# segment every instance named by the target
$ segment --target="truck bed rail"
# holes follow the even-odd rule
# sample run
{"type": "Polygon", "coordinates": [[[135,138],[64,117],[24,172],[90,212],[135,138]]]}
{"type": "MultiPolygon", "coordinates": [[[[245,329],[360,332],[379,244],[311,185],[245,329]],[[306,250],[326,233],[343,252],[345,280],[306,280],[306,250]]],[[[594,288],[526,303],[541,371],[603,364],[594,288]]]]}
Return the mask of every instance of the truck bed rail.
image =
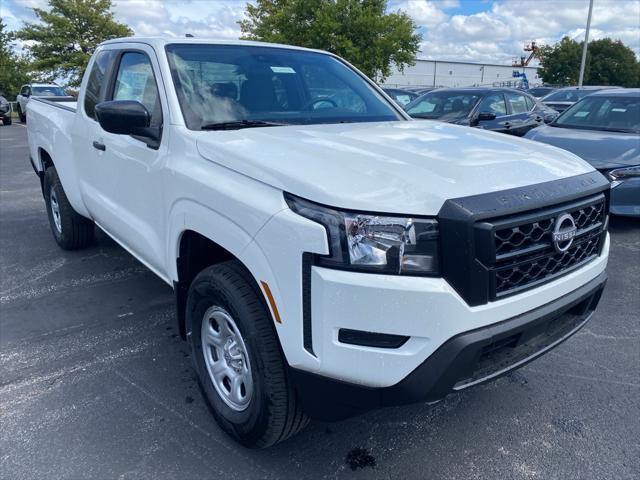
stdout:
{"type": "Polygon", "coordinates": [[[59,108],[72,112],[76,113],[77,98],[70,96],[51,96],[47,97],[31,97],[30,100],[45,103],[53,106],[59,108]],[[74,106],[68,105],[70,102],[74,106]]]}

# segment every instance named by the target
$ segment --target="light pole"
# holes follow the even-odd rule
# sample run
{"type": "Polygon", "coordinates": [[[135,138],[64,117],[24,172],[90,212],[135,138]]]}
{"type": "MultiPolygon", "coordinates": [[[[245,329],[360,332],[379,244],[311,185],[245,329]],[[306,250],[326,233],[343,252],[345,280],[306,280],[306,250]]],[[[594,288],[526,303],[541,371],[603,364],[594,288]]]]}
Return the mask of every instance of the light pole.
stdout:
{"type": "Polygon", "coordinates": [[[583,82],[584,74],[588,44],[589,34],[591,22],[593,6],[594,0],[590,0],[587,23],[584,42],[581,62],[580,69],[578,86],[582,88],[583,82]]]}

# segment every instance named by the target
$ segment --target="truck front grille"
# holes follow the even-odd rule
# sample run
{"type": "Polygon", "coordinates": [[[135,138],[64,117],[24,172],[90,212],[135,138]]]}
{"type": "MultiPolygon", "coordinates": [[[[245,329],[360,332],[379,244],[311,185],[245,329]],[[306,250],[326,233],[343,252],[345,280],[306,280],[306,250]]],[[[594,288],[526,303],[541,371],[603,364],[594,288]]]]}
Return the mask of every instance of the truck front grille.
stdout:
{"type": "Polygon", "coordinates": [[[600,237],[596,235],[588,238],[565,252],[539,256],[514,265],[510,265],[495,270],[496,291],[497,295],[527,286],[560,274],[597,256],[599,249],[600,237]]]}
{"type": "MultiPolygon", "coordinates": [[[[601,250],[606,217],[606,206],[604,194],[581,201],[510,217],[484,221],[478,225],[480,234],[491,235],[493,251],[479,259],[490,271],[491,299],[497,299],[549,281],[574,269],[596,258],[601,250]],[[575,235],[569,248],[563,251],[554,243],[553,234],[558,219],[565,214],[570,215],[576,228],[575,235]]],[[[560,248],[567,245],[563,242],[559,242],[560,248]]]]}

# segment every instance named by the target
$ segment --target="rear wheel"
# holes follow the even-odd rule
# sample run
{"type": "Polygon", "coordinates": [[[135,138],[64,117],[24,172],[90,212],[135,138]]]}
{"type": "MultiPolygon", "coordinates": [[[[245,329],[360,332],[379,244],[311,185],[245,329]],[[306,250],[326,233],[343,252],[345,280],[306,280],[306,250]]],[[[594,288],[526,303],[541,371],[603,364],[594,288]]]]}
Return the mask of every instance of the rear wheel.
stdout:
{"type": "Polygon", "coordinates": [[[59,246],[66,250],[80,249],[86,247],[93,241],[95,228],[93,222],[77,213],[70,204],[65,193],[56,171],[55,167],[50,167],[45,171],[43,191],[48,216],[51,229],[55,239],[59,246]]]}
{"type": "Polygon", "coordinates": [[[270,315],[262,296],[250,273],[237,261],[229,261],[206,268],[194,280],[189,290],[187,305],[187,323],[195,367],[202,390],[217,422],[226,432],[247,447],[264,448],[284,440],[302,429],[308,422],[308,417],[302,412],[293,386],[289,378],[270,315]]]}

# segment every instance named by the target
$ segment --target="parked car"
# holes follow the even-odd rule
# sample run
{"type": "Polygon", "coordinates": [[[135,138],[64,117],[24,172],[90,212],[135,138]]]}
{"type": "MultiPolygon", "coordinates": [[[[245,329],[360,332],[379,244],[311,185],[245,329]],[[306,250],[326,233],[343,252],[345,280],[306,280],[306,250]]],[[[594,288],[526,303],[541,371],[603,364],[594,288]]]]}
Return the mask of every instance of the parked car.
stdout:
{"type": "Polygon", "coordinates": [[[11,111],[11,107],[9,103],[4,96],[0,96],[0,119],[4,125],[12,125],[11,111]]]}
{"type": "Polygon", "coordinates": [[[546,122],[552,121],[557,117],[558,113],[540,103],[533,97],[522,91],[508,88],[490,88],[475,87],[471,88],[455,88],[435,90],[419,97],[404,108],[412,118],[423,119],[429,119],[469,126],[521,136],[530,130],[546,122]]]}
{"type": "Polygon", "coordinates": [[[526,90],[527,94],[528,93],[537,99],[539,99],[557,90],[555,87],[548,87],[543,86],[539,87],[533,87],[526,90]]]}
{"type": "Polygon", "coordinates": [[[535,129],[528,133],[526,138],[563,148],[581,157],[602,173],[612,182],[611,199],[611,212],[615,214],[640,217],[640,89],[619,89],[615,90],[601,90],[580,100],[549,125],[535,129]]]}
{"type": "Polygon", "coordinates": [[[392,88],[383,88],[383,91],[393,99],[396,103],[402,107],[404,107],[419,96],[416,93],[404,90],[392,88]]]}
{"type": "Polygon", "coordinates": [[[67,96],[67,95],[63,88],[55,84],[47,84],[34,83],[23,85],[16,99],[18,115],[22,123],[26,122],[26,114],[27,110],[26,107],[30,97],[36,97],[67,96]]]}
{"type": "Polygon", "coordinates": [[[79,249],[91,243],[96,223],[175,290],[178,329],[190,346],[197,379],[220,427],[246,446],[267,447],[302,430],[310,416],[333,421],[376,407],[437,399],[499,376],[539,357],[578,331],[591,317],[604,287],[609,246],[606,203],[609,182],[586,162],[563,150],[444,123],[414,121],[373,83],[336,56],[322,51],[252,42],[138,37],[102,42],[88,64],[77,101],[35,97],[27,105],[29,154],[39,177],[53,237],[62,249],[79,249]]]}
{"type": "Polygon", "coordinates": [[[541,100],[545,105],[559,112],[562,112],[582,98],[595,92],[603,89],[618,88],[620,87],[593,86],[585,86],[581,87],[567,87],[559,89],[545,96],[541,100]]]}

